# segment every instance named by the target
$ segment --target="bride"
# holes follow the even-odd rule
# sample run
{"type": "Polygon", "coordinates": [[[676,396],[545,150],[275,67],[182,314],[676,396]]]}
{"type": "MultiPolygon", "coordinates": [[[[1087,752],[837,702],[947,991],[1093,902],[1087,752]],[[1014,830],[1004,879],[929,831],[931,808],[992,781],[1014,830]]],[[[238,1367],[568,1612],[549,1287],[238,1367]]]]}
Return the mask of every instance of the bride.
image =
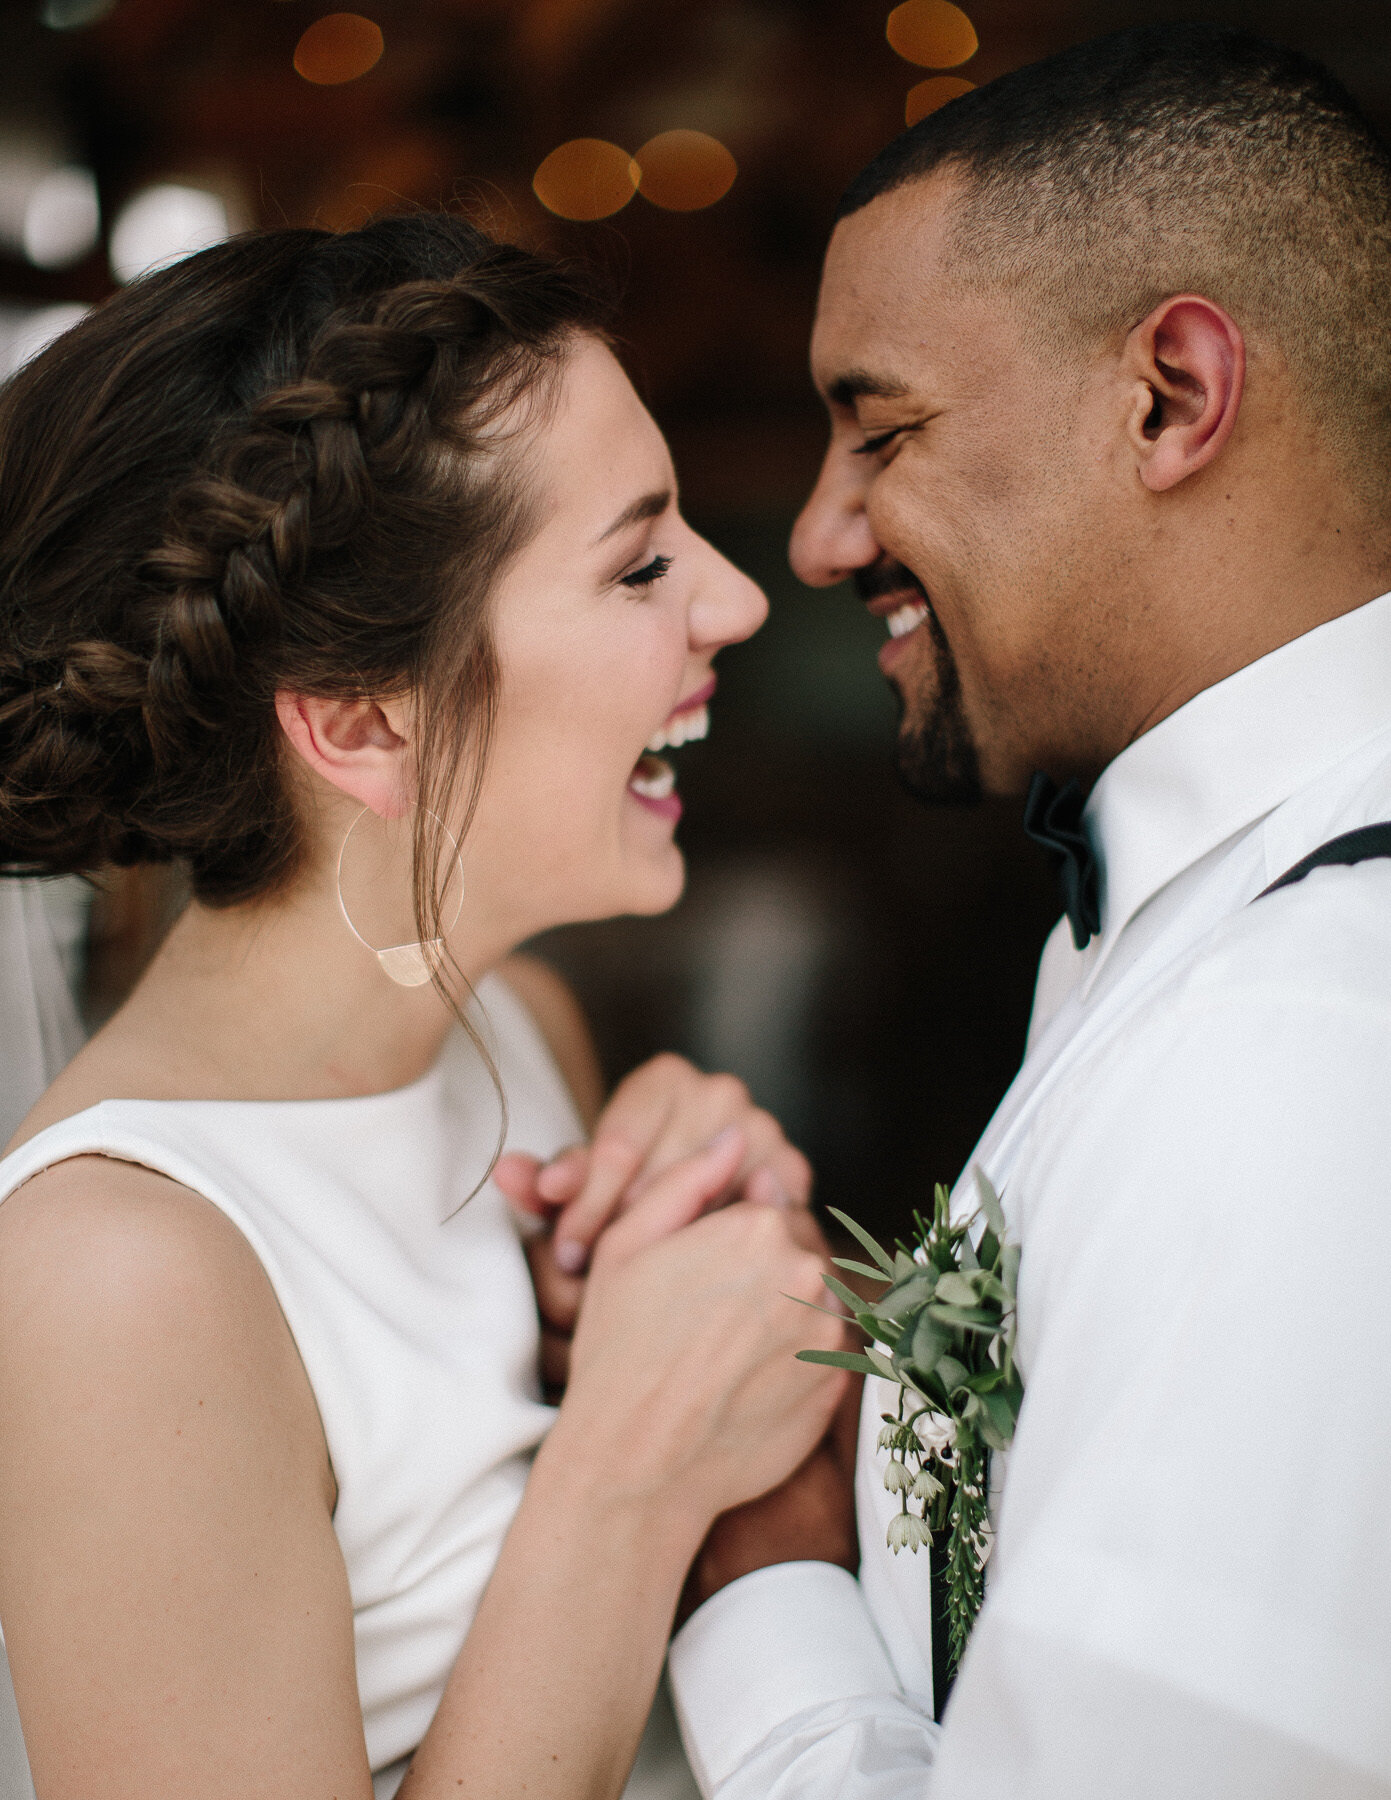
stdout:
{"type": "MultiPolygon", "coordinates": [[[[671,906],[683,885],[671,767],[647,746],[682,735],[711,696],[713,656],[762,622],[763,596],[680,519],[666,447],[606,345],[597,308],[575,277],[446,217],[412,217],[345,234],[274,231],[213,248],[120,294],[23,371],[0,398],[0,859],[11,875],[179,860],[193,897],[136,991],[31,1110],[0,1164],[0,1615],[40,1800],[353,1800],[616,1796],[634,1764],[686,1572],[715,1518],[780,1484],[823,1438],[841,1378],[793,1360],[797,1347],[837,1342],[837,1324],[784,1298],[817,1298],[820,1266],[804,1210],[785,1204],[796,1154],[737,1092],[665,1060],[634,1077],[663,1121],[624,1171],[624,1202],[594,1248],[559,1411],[540,1398],[537,1307],[516,1225],[489,1172],[501,1145],[548,1160],[594,1122],[582,1028],[556,981],[509,953],[544,926],[671,906]]],[[[629,1794],[684,1792],[676,1750],[649,1737],[629,1794]]]]}

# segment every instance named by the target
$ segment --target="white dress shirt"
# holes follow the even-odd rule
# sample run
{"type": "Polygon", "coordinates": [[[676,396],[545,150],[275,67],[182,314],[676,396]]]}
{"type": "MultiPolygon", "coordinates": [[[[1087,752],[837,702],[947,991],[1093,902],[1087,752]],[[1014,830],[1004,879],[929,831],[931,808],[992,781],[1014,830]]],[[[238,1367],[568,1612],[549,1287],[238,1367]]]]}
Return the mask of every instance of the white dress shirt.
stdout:
{"type": "Polygon", "coordinates": [[[1001,1189],[1011,1234],[1022,1246],[1018,1352],[1027,1390],[1013,1448],[996,1468],[996,1533],[984,1605],[942,1729],[933,1724],[927,1558],[887,1552],[877,1414],[893,1407],[889,1384],[868,1382],[860,1445],[861,1577],[816,1562],[772,1566],[731,1585],[694,1614],[674,1643],[670,1665],[689,1752],[704,1794],[725,1800],[1335,1800],[1391,1795],[1391,920],[1391,860],[1327,870],[1252,905],[1267,885],[1323,841],[1391,816],[1391,593],[1297,639],[1204,692],[1129,747],[1100,777],[1086,812],[1102,866],[1102,932],[1079,954],[1062,923],[1045,947],[1024,1065],[972,1158],[1001,1189]]]}

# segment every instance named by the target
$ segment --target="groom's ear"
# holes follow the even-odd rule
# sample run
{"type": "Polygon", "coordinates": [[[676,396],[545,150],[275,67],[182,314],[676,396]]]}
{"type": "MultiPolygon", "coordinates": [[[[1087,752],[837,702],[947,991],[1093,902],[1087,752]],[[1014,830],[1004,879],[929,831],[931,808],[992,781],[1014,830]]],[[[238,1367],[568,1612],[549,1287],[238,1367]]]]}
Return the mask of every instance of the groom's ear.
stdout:
{"type": "Polygon", "coordinates": [[[1132,390],[1126,432],[1142,483],[1153,492],[1164,492],[1215,460],[1231,436],[1240,407],[1245,375],[1245,343],[1239,327],[1221,307],[1200,295],[1181,295],[1167,299],[1133,329],[1126,340],[1123,372],[1132,390]]]}

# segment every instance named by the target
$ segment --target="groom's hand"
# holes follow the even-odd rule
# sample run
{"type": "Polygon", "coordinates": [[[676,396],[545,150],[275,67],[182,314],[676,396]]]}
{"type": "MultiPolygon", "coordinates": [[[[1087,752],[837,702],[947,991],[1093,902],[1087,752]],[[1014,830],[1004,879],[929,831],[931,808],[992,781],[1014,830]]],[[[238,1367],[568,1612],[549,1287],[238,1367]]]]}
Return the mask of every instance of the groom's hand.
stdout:
{"type": "Polygon", "coordinates": [[[853,1491],[861,1385],[858,1379],[850,1384],[825,1439],[810,1458],[783,1484],[766,1495],[720,1516],[714,1523],[690,1571],[677,1615],[677,1627],[709,1597],[744,1575],[784,1561],[827,1561],[857,1572],[859,1557],[853,1491]]]}
{"type": "Polygon", "coordinates": [[[806,1206],[813,1176],[806,1158],[789,1143],[775,1117],[754,1104],[745,1085],[731,1074],[706,1074],[682,1057],[665,1053],[649,1060],[621,1082],[598,1118],[591,1143],[568,1150],[544,1166],[529,1158],[503,1157],[494,1176],[520,1211],[555,1219],[555,1253],[558,1269],[575,1275],[584,1269],[600,1232],[615,1215],[629,1207],[658,1176],[732,1126],[744,1133],[746,1153],[723,1199],[745,1198],[764,1203],[806,1206]]]}

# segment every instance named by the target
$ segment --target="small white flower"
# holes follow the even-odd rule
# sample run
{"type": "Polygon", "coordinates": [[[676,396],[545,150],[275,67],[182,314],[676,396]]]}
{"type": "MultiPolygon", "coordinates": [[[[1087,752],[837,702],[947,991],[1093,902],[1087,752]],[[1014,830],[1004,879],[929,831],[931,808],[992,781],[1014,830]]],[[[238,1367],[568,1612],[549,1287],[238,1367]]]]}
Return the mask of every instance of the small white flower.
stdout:
{"type": "Polygon", "coordinates": [[[894,1447],[900,1427],[892,1424],[885,1424],[881,1429],[877,1442],[878,1450],[887,1450],[894,1447]]]}
{"type": "Polygon", "coordinates": [[[956,1435],[954,1421],[945,1414],[931,1413],[918,1420],[915,1427],[919,1440],[928,1454],[943,1458],[948,1457],[955,1447],[956,1435]]]}
{"type": "Polygon", "coordinates": [[[926,1502],[935,1499],[943,1490],[943,1484],[925,1468],[918,1473],[910,1491],[913,1499],[926,1502]]]}
{"type": "Polygon", "coordinates": [[[892,1493],[901,1493],[911,1488],[913,1479],[903,1462],[895,1459],[890,1461],[885,1468],[883,1478],[885,1488],[892,1493]]]}
{"type": "Polygon", "coordinates": [[[931,1543],[931,1534],[924,1520],[910,1513],[901,1513],[894,1516],[889,1523],[887,1534],[887,1545],[895,1555],[905,1547],[916,1553],[919,1548],[931,1543]]]}

